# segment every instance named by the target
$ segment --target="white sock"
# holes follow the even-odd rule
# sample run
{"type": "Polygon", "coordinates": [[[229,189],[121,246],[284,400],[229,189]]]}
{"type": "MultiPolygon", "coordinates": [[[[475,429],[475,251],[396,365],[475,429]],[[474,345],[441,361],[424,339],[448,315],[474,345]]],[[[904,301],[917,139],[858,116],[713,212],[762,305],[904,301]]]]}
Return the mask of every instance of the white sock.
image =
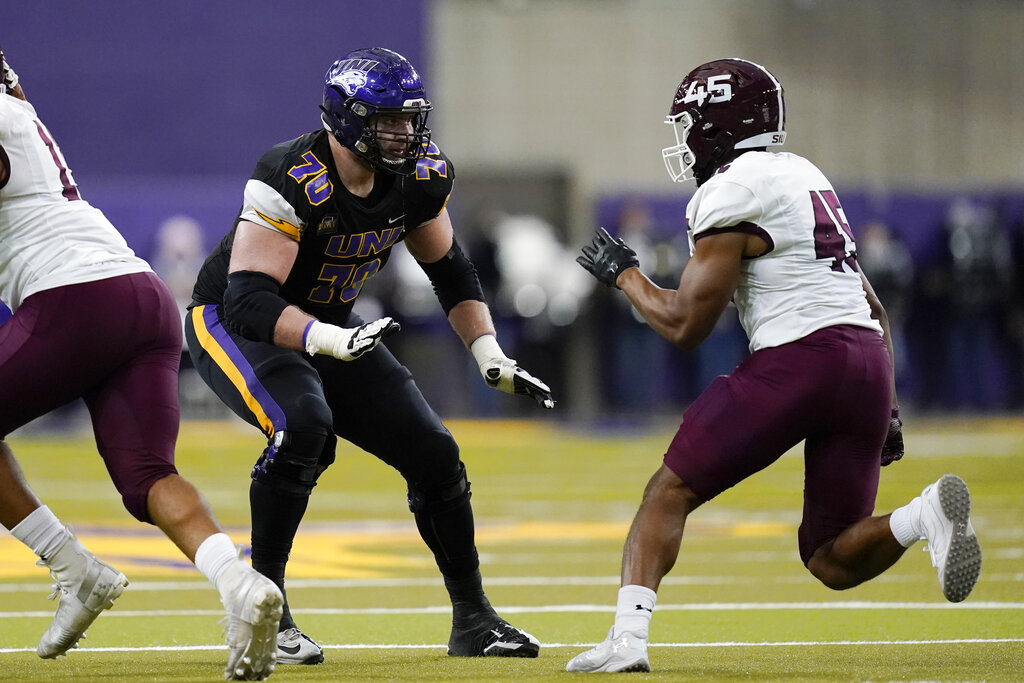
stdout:
{"type": "Polygon", "coordinates": [[[653,590],[639,585],[628,585],[619,588],[614,626],[612,636],[614,638],[618,637],[624,632],[628,631],[640,638],[648,639],[649,625],[657,597],[653,590]]]}
{"type": "Polygon", "coordinates": [[[237,550],[235,545],[227,534],[221,532],[213,534],[204,540],[196,551],[195,564],[198,569],[210,582],[213,586],[219,589],[218,582],[225,570],[238,560],[237,550]]]}
{"type": "Polygon", "coordinates": [[[906,505],[896,509],[891,513],[889,523],[891,531],[898,542],[905,547],[909,547],[924,537],[920,522],[922,502],[920,495],[906,505]]]}
{"type": "Polygon", "coordinates": [[[71,534],[67,529],[45,504],[31,513],[11,530],[12,535],[26,545],[37,555],[47,561],[57,549],[71,534]]]}

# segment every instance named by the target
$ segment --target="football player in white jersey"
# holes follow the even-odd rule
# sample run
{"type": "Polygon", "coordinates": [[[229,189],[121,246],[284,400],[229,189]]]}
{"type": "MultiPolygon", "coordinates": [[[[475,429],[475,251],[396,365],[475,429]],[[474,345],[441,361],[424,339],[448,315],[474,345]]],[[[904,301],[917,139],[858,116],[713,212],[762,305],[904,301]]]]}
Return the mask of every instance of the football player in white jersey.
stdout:
{"type": "Polygon", "coordinates": [[[284,599],[279,589],[239,557],[233,542],[222,532],[201,494],[176,472],[173,456],[179,418],[177,377],[182,345],[181,321],[172,294],[144,260],[137,257],[103,214],[83,200],[58,145],[37,115],[0,51],[3,79],[0,89],[0,298],[13,310],[13,317],[0,328],[0,514],[0,523],[41,558],[56,583],[52,597],[60,597],[54,620],[37,645],[38,656],[53,659],[74,648],[101,611],[110,608],[129,583],[123,573],[101,561],[32,493],[5,438],[14,430],[73,399],[83,397],[92,419],[97,447],[127,510],[138,520],[158,526],[218,589],[227,612],[226,636],[230,651],[224,675],[228,680],[263,680],[273,671],[276,655],[276,633],[284,599]]]}
{"type": "Polygon", "coordinates": [[[857,264],[854,238],[832,185],[812,163],[797,155],[768,151],[786,141],[782,85],[765,67],[742,59],[721,59],[701,65],[684,77],[675,94],[668,119],[676,134],[676,144],[662,151],[672,181],[696,180],[698,187],[685,212],[692,255],[676,290],[660,289],[640,272],[635,251],[600,228],[577,261],[606,286],[620,288],[654,331],[684,349],[693,349],[706,338],[731,300],[750,341],[750,354],[730,375],[717,378],[685,412],[683,422],[649,483],[625,543],[615,620],[606,640],[569,661],[569,672],[650,671],[647,649],[649,626],[660,582],[676,561],[687,516],[702,504],[760,470],[803,441],[806,461],[803,519],[798,534],[801,558],[810,572],[828,587],[842,591],[875,577],[894,564],[911,544],[926,538],[944,596],[953,603],[965,599],[980,576],[981,550],[969,519],[970,501],[966,484],[956,475],[945,475],[908,504],[889,514],[872,517],[880,469],[904,455],[892,367],[892,351],[885,311],[857,264]]]}

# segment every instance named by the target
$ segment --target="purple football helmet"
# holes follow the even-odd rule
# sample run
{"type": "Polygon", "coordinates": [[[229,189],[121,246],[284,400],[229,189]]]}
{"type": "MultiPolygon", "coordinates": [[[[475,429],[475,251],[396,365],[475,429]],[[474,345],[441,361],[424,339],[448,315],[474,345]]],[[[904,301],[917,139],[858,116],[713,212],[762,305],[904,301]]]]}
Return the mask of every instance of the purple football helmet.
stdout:
{"type": "Polygon", "coordinates": [[[351,150],[374,168],[406,176],[414,171],[418,160],[426,153],[431,134],[426,125],[427,116],[432,107],[426,98],[419,75],[409,61],[394,51],[379,47],[352,51],[334,63],[326,73],[321,117],[324,125],[342,145],[351,150]],[[404,152],[397,155],[382,149],[374,119],[375,114],[384,117],[412,115],[411,132],[387,132],[387,139],[405,142],[404,152]]]}
{"type": "Polygon", "coordinates": [[[694,178],[700,186],[719,168],[745,150],[782,145],[786,139],[783,89],[778,80],[764,67],[746,60],[732,58],[712,61],[697,67],[686,76],[677,89],[666,122],[674,127],[676,145],[663,149],[663,159],[673,182],[681,182],[694,178]]]}

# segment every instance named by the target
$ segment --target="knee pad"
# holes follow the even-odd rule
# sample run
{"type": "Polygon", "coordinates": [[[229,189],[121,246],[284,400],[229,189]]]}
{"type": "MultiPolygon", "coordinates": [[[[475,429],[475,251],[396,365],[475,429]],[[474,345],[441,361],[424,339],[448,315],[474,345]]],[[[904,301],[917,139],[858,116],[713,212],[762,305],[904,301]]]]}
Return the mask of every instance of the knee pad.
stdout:
{"type": "Polygon", "coordinates": [[[318,478],[331,465],[335,462],[337,438],[335,434],[329,433],[325,438],[324,445],[318,460],[316,476],[318,478]]]}
{"type": "Polygon", "coordinates": [[[306,432],[296,432],[284,430],[276,432],[254,466],[251,475],[253,479],[288,494],[300,496],[308,496],[316,484],[318,478],[334,460],[334,447],[337,441],[333,434],[325,434],[306,432]]]}
{"type": "Polygon", "coordinates": [[[471,498],[471,491],[464,464],[459,460],[458,465],[458,473],[453,477],[435,486],[422,486],[410,484],[408,490],[408,502],[410,511],[417,515],[421,513],[434,514],[444,512],[459,506],[471,498]]]}

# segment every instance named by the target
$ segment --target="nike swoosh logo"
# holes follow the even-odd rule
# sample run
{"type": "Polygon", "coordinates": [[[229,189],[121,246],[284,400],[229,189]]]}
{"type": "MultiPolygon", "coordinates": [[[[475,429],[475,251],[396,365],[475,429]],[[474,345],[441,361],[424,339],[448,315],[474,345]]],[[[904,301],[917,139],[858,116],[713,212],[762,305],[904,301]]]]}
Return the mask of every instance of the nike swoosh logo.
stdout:
{"type": "Polygon", "coordinates": [[[403,219],[405,218],[405,214],[403,214],[399,216],[394,218],[389,218],[388,220],[388,224],[391,225],[398,221],[403,219]]]}
{"type": "Polygon", "coordinates": [[[280,645],[278,645],[278,648],[285,653],[289,655],[294,655],[298,653],[301,647],[298,645],[291,647],[280,645]]]}

